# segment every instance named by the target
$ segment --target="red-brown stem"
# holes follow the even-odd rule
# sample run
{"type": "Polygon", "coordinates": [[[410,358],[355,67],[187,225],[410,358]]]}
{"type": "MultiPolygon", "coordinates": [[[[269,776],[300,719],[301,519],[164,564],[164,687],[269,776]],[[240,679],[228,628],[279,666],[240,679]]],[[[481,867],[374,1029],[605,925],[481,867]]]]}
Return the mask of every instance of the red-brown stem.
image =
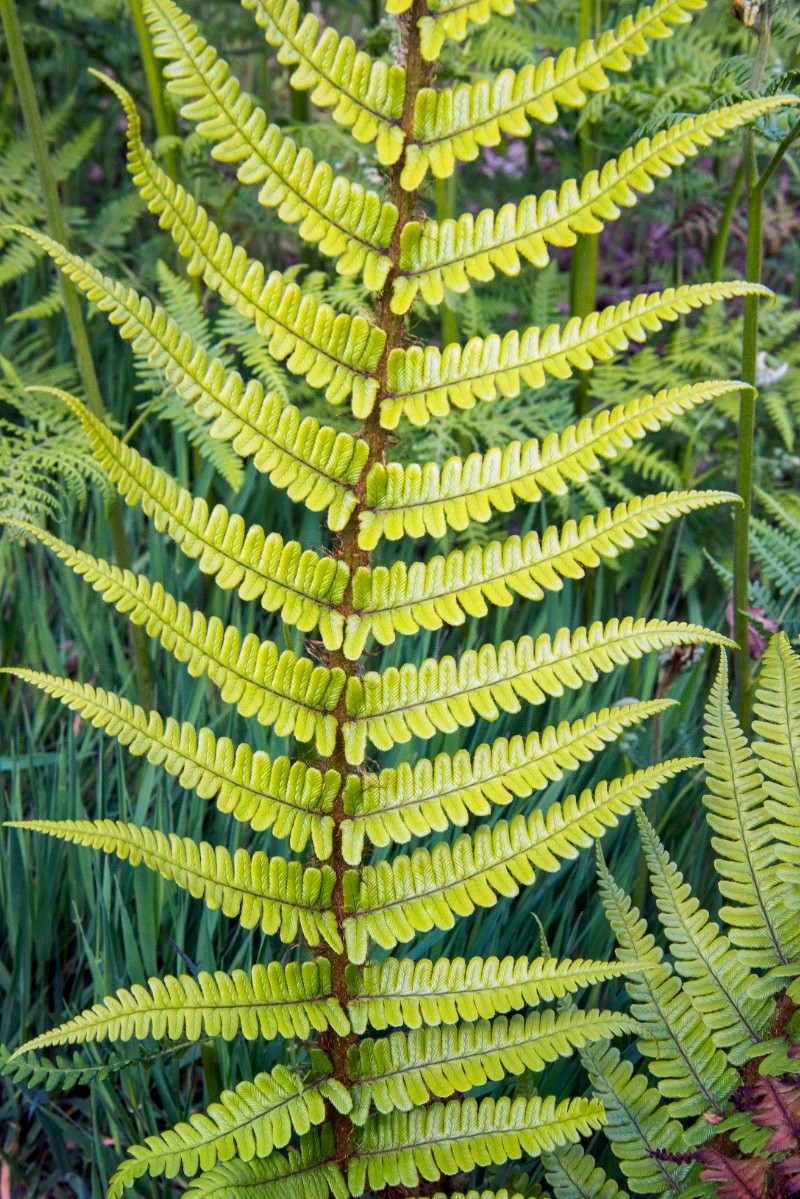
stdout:
{"type": "MultiPolygon", "coordinates": [[[[405,318],[394,313],[391,307],[394,282],[400,272],[400,241],[403,228],[413,213],[417,195],[402,189],[401,178],[405,157],[404,152],[389,174],[387,197],[397,208],[398,217],[389,252],[391,267],[375,305],[375,324],[386,333],[386,344],[375,374],[378,385],[373,409],[358,433],[369,445],[369,455],[358,496],[358,504],[340,537],[335,555],[348,565],[350,580],[339,608],[345,624],[353,611],[352,581],[358,567],[370,565],[371,554],[358,545],[359,516],[364,507],[364,483],[371,467],[383,459],[386,446],[386,436],[380,424],[381,404],[387,393],[387,371],[390,352],[405,342],[405,318]]],[[[336,875],[332,908],[343,940],[345,914],[343,880],[349,867],[343,855],[341,827],[344,819],[344,795],[347,777],[352,771],[346,759],[343,733],[346,716],[346,686],[336,709],[337,734],[334,752],[322,767],[340,772],[342,781],[333,809],[333,847],[329,863],[336,875]]],[[[416,96],[427,79],[428,68],[421,58],[418,22],[428,9],[425,0],[414,0],[411,9],[399,19],[401,42],[400,61],[406,72],[406,89],[402,122],[405,145],[411,140],[416,96]]],[[[328,1033],[323,1040],[332,1062],[336,1079],[349,1089],[348,1052],[355,1038],[328,1033]]],[[[334,1131],[336,1160],[344,1164],[352,1154],[352,1124],[348,1117],[335,1112],[331,1116],[334,1131]]],[[[348,962],[346,951],[339,953],[327,950],[332,970],[333,993],[347,1011],[349,1001],[346,973],[348,962]]],[[[340,668],[348,679],[359,672],[359,661],[349,661],[341,650],[324,654],[325,663],[331,668],[340,668]]]]}

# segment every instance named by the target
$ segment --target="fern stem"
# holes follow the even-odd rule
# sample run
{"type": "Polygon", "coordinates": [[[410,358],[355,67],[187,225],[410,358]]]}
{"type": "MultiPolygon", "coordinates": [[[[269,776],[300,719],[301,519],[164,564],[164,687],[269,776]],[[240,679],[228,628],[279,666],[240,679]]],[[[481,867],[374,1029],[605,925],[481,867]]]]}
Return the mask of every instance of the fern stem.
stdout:
{"type": "Polygon", "coordinates": [[[744,183],[745,175],[745,165],[743,159],[737,167],[730,185],[721,214],[717,231],[712,242],[709,260],[709,277],[712,282],[720,281],[723,273],[733,218],[744,183]]]}
{"type": "MultiPolygon", "coordinates": [[[[369,445],[369,458],[361,480],[366,480],[371,466],[382,459],[386,444],[386,435],[380,423],[381,403],[388,393],[388,363],[391,352],[406,342],[404,317],[391,311],[394,284],[401,271],[401,236],[405,225],[412,217],[417,199],[416,193],[406,191],[400,184],[406,156],[404,152],[391,170],[386,196],[396,207],[398,214],[389,254],[391,265],[384,286],[376,299],[375,322],[386,333],[386,343],[376,371],[378,387],[372,411],[363,423],[359,434],[369,445]]],[[[342,782],[334,804],[332,850],[328,863],[337,875],[332,904],[342,940],[345,915],[344,883],[349,867],[343,851],[342,825],[345,818],[344,799],[348,776],[353,772],[347,761],[344,738],[344,726],[347,715],[345,687],[336,711],[337,729],[335,750],[324,766],[339,772],[342,782]]],[[[402,124],[406,142],[411,140],[416,99],[420,88],[431,80],[433,68],[422,61],[418,23],[426,11],[426,0],[414,0],[411,8],[397,19],[401,33],[400,61],[406,72],[406,88],[402,124]]],[[[363,482],[357,505],[341,535],[336,556],[345,561],[349,571],[349,582],[339,608],[346,622],[354,608],[353,581],[359,566],[370,566],[372,554],[358,545],[360,515],[367,504],[363,482]]],[[[334,1076],[344,1087],[351,1088],[347,1055],[354,1038],[329,1033],[323,1035],[323,1043],[332,1061],[334,1076]]],[[[347,977],[349,962],[346,950],[340,953],[328,950],[327,955],[331,963],[333,993],[347,1012],[351,990],[347,977]]],[[[331,1112],[337,1161],[346,1161],[351,1154],[352,1124],[348,1116],[331,1112]]],[[[349,661],[341,650],[322,655],[328,666],[340,669],[349,679],[363,669],[363,660],[349,661]]]]}
{"type": "MultiPolygon", "coordinates": [[[[12,71],[42,193],[47,224],[51,235],[65,246],[69,245],[69,233],[64,217],[39,105],[25,48],[15,0],[0,0],[0,17],[7,44],[12,71]]],[[[105,419],[105,410],[79,297],[72,283],[59,271],[59,287],[77,367],[89,408],[100,419],[105,419]]],[[[149,707],[152,690],[146,632],[138,626],[131,625],[129,636],[137,694],[140,703],[149,707]]],[[[108,506],[108,521],[115,560],[122,569],[130,569],[132,558],[131,546],[124,527],[122,501],[116,495],[108,506]]]]}
{"type": "MultiPolygon", "coordinates": [[[[447,179],[435,179],[435,192],[437,219],[440,225],[446,220],[455,217],[455,181],[456,177],[455,173],[447,179]]],[[[456,315],[452,308],[445,301],[441,307],[441,333],[443,347],[456,342],[460,339],[456,315]]]]}
{"type": "MultiPolygon", "coordinates": [[[[173,112],[166,100],[161,72],[152,47],[148,28],[141,5],[141,0],[127,0],[135,28],[157,135],[160,139],[173,138],[176,133],[176,124],[173,112]]],[[[164,148],[163,157],[166,170],[174,182],[178,180],[178,159],[177,148],[173,145],[164,148]]]]}

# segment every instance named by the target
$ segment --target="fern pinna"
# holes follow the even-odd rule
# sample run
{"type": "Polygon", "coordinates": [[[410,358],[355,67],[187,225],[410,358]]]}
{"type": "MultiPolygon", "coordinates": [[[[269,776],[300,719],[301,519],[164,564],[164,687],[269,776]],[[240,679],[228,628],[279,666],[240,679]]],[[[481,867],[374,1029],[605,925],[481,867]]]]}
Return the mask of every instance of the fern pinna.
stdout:
{"type": "MultiPolygon", "coordinates": [[[[798,830],[800,826],[800,661],[783,632],[772,639],[763,660],[755,701],[754,738],[749,744],[729,703],[727,667],[724,657],[708,700],[705,717],[706,816],[711,832],[721,906],[716,920],[701,906],[643,812],[636,812],[658,920],[669,951],[666,955],[600,855],[599,871],[602,902],[616,938],[619,962],[644,968],[627,980],[643,1063],[637,1069],[610,1046],[587,1046],[580,1054],[607,1114],[606,1132],[629,1190],[636,1194],[756,1199],[797,1194],[800,1177],[800,981],[798,830]]],[[[547,1176],[558,1199],[587,1195],[586,1178],[593,1177],[592,1194],[614,1195],[618,1189],[589,1156],[575,1145],[546,1159],[547,1176]]]]}
{"type": "Polygon", "coordinates": [[[371,317],[338,312],[289,275],[267,270],[218,228],[204,207],[166,174],[144,143],[135,106],[120,84],[106,79],[126,111],[129,171],[195,276],[255,328],[274,358],[357,419],[357,432],[336,431],[210,355],[166,311],[36,231],[28,233],[222,440],[297,503],[325,514],[332,544],[324,553],[290,542],[188,492],[66,395],[111,481],[218,584],[318,640],[307,657],[192,610],[156,582],[125,572],[40,530],[27,529],[198,676],[207,675],[240,714],[302,744],[297,761],[273,756],[132,704],[99,687],[22,670],[18,672],[247,826],[286,842],[286,856],[200,843],[117,820],[29,821],[27,827],[146,866],[250,929],[258,926],[293,948],[288,958],[242,972],[169,977],[122,989],[23,1049],[105,1040],[293,1037],[301,1043],[293,1059],[229,1090],[205,1112],[133,1148],[110,1184],[112,1197],[144,1175],[193,1175],[193,1194],[358,1195],[400,1185],[413,1189],[578,1140],[604,1119],[599,1099],[464,1095],[630,1028],[629,1018],[603,1011],[523,1011],[620,973],[617,964],[536,957],[413,959],[402,952],[414,939],[514,895],[594,841],[688,762],[657,765],[508,821],[494,809],[534,794],[660,708],[661,702],[629,704],[508,740],[372,770],[367,755],[541,704],[653,650],[724,639],[691,624],[628,618],[467,650],[460,656],[366,669],[369,647],[478,618],[520,596],[534,602],[682,514],[733,498],[710,490],[638,497],[562,527],[385,565],[386,542],[446,535],[579,483],[638,439],[738,385],[721,379],[632,399],[557,434],[438,464],[389,461],[390,431],[584,370],[702,304],[748,292],[746,284],[699,285],[643,296],[558,328],[528,329],[440,349],[411,342],[406,317],[414,304],[441,305],[446,292],[547,261],[548,250],[596,229],[708,142],[791,101],[785,96],[757,96],[686,120],[624,152],[600,172],[500,210],[440,223],[420,217],[428,176],[446,177],[486,146],[581,103],[703,5],[701,0],[657,0],[601,37],[523,70],[449,86],[436,81],[437,53],[446,40],[514,5],[389,0],[397,31],[396,61],[375,60],[290,0],[244,0],[297,87],[374,152],[387,177],[380,193],[340,177],[271,123],[172,0],[145,0],[154,46],[182,112],[268,208],[375,295],[371,317]],[[430,847],[396,848],[441,833],[430,847]]]}

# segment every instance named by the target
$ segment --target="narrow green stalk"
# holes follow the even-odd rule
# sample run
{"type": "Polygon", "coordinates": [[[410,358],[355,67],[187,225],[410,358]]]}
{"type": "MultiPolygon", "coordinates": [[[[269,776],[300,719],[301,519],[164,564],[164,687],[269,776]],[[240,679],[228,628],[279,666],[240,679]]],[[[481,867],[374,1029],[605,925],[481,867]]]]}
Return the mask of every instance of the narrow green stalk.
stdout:
{"type": "MultiPolygon", "coordinates": [[[[437,221],[441,224],[444,220],[453,218],[455,213],[455,183],[456,177],[454,173],[449,179],[435,179],[435,193],[437,216],[437,221]]],[[[446,302],[441,305],[441,330],[442,342],[444,346],[457,342],[459,338],[458,322],[455,313],[446,302]]]]}
{"type": "MultiPolygon", "coordinates": [[[[578,236],[572,257],[570,281],[570,315],[584,318],[594,311],[596,306],[599,241],[599,234],[583,234],[578,236]]],[[[598,34],[601,23],[600,5],[598,0],[580,0],[578,27],[578,44],[582,43],[592,36],[598,34]]],[[[587,372],[579,372],[576,396],[576,415],[579,419],[586,415],[590,408],[589,376],[587,372]]],[[[585,129],[579,136],[582,172],[584,176],[595,166],[595,156],[589,133],[585,129]]]]}
{"type": "MultiPolygon", "coordinates": [[[[291,96],[291,116],[293,123],[298,124],[308,123],[310,118],[309,91],[300,89],[290,88],[291,96]]],[[[306,0],[299,0],[299,6],[301,13],[307,12],[307,5],[306,0]]]]}
{"type": "Polygon", "coordinates": [[[720,217],[718,229],[713,239],[709,259],[709,277],[711,282],[721,281],[723,272],[733,218],[744,183],[745,175],[745,167],[743,159],[737,168],[730,185],[720,217]]]}
{"type": "MultiPolygon", "coordinates": [[[[22,36],[15,0],[0,0],[0,13],[17,91],[43,197],[47,224],[51,235],[64,245],[69,245],[69,233],[64,219],[40,110],[22,36]]],[[[88,405],[94,414],[105,420],[105,410],[78,294],[71,283],[59,271],[59,286],[76,362],[88,405]]],[[[143,705],[150,706],[152,688],[145,631],[137,626],[131,626],[130,641],[138,698],[143,705]]],[[[130,545],[124,528],[122,504],[117,496],[109,506],[108,517],[114,555],[117,563],[122,569],[130,569],[132,558],[130,545]]]]}
{"type": "MultiPolygon", "coordinates": [[[[147,25],[141,5],[141,0],[127,0],[135,28],[157,134],[158,138],[170,138],[176,135],[176,125],[173,112],[166,100],[161,71],[153,50],[147,25]]],[[[175,182],[178,177],[178,153],[175,145],[169,145],[165,150],[163,155],[165,168],[175,182]]]]}

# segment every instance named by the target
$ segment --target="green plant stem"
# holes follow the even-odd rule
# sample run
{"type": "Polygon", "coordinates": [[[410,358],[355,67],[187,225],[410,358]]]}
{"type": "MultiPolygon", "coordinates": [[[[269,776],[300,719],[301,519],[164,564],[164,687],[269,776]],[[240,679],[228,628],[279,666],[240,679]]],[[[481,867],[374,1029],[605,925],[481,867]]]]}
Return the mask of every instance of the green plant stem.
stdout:
{"type": "Polygon", "coordinates": [[[222,1086],[219,1065],[215,1047],[213,1041],[205,1041],[201,1047],[201,1062],[206,1090],[207,1103],[213,1103],[218,1102],[222,1093],[222,1086]]]}
{"type": "MultiPolygon", "coordinates": [[[[140,0],[127,0],[137,36],[142,64],[145,75],[157,136],[163,139],[175,137],[177,131],[174,115],[166,99],[161,71],[153,50],[148,28],[142,8],[140,0]]],[[[164,148],[163,156],[165,168],[174,182],[178,180],[178,155],[175,145],[170,145],[164,148]]]]}
{"type": "MultiPolygon", "coordinates": [[[[15,0],[0,0],[0,14],[24,121],[43,197],[47,224],[50,234],[66,247],[69,243],[69,234],[63,214],[39,105],[21,31],[15,0]]],[[[105,419],[105,411],[79,297],[73,285],[59,271],[59,286],[77,367],[89,408],[99,419],[105,419]]],[[[145,631],[137,626],[131,626],[129,635],[137,693],[140,703],[150,707],[152,688],[145,631]]],[[[132,561],[131,547],[124,527],[122,503],[116,496],[108,508],[108,520],[114,555],[118,566],[130,570],[132,561]]]]}
{"type": "Polygon", "coordinates": [[[722,277],[733,218],[744,183],[745,175],[745,165],[742,159],[735,172],[720,216],[718,229],[712,243],[709,261],[709,276],[711,282],[719,282],[722,277]]]}
{"type": "MultiPolygon", "coordinates": [[[[440,225],[443,221],[454,218],[455,208],[455,173],[448,179],[435,179],[435,192],[437,219],[440,225]]],[[[445,300],[441,307],[441,330],[442,342],[444,346],[457,342],[459,338],[459,332],[456,314],[445,300]]]]}
{"type": "MultiPolygon", "coordinates": [[[[296,89],[290,86],[291,106],[291,117],[294,124],[304,124],[309,122],[310,116],[309,94],[307,90],[296,89]]],[[[299,0],[299,7],[302,15],[307,11],[307,5],[306,0],[299,0]]]]}

